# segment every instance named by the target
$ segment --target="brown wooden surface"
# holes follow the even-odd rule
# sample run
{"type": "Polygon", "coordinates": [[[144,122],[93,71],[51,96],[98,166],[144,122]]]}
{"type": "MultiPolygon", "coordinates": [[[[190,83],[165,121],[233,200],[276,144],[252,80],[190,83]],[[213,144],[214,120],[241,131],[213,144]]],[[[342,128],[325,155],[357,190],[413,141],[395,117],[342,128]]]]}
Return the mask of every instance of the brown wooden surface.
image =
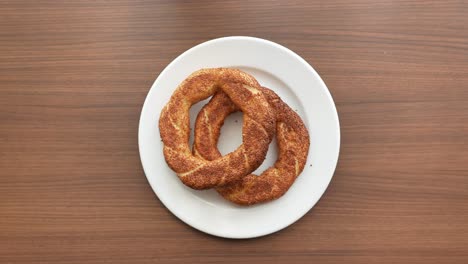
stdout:
{"type": "Polygon", "coordinates": [[[403,1],[344,0],[319,2],[299,1],[286,2],[254,1],[199,2],[169,1],[0,1],[0,263],[218,263],[222,262],[259,263],[468,263],[468,3],[464,1],[403,1]],[[316,207],[298,222],[283,231],[263,238],[239,241],[216,238],[194,230],[177,219],[155,197],[141,169],[137,145],[137,131],[140,112],[146,94],[157,75],[176,56],[194,45],[213,38],[231,35],[247,35],[265,38],[287,46],[308,60],[323,77],[336,101],[341,123],[342,144],[339,164],[331,185],[316,207]]]}

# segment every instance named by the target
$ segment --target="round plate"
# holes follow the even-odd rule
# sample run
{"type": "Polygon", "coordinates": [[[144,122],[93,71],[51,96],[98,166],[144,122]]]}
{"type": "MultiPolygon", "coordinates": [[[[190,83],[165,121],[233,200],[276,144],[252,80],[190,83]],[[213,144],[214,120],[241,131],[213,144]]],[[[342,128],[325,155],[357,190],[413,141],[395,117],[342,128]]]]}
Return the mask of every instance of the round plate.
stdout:
{"type": "MultiPolygon", "coordinates": [[[[325,84],[313,68],[302,58],[290,50],[278,44],[266,40],[249,37],[226,37],[205,42],[190,49],[179,56],[164,69],[154,83],[146,98],[141,114],[139,126],[139,148],[142,164],[147,178],[152,188],[162,203],[176,216],[189,225],[201,231],[217,236],[229,238],[250,238],[266,235],[282,229],[297,221],[315,205],[326,189],[333,175],[338,160],[340,141],[340,130],[337,112],[332,98],[325,84]],[[273,90],[301,116],[309,130],[311,141],[307,164],[302,173],[284,196],[274,201],[248,207],[237,206],[225,200],[213,190],[197,191],[186,187],[166,164],[163,154],[158,124],[160,112],[178,85],[193,72],[200,68],[229,67],[238,68],[252,74],[261,84],[273,90]]],[[[235,114],[229,117],[222,129],[219,148],[223,154],[234,150],[241,142],[241,114],[235,114]]],[[[260,172],[274,163],[277,153],[275,140],[272,141],[266,161],[256,172],[260,172]]],[[[204,102],[191,107],[191,120],[193,128],[193,121],[204,102]]]]}

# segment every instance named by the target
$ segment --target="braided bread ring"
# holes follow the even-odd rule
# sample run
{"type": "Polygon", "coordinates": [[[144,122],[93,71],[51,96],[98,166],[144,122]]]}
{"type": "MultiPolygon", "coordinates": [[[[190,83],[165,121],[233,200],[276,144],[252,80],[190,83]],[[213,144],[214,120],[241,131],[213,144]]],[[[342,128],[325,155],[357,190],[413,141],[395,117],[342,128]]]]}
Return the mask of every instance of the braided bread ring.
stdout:
{"type": "MultiPolygon", "coordinates": [[[[310,143],[307,129],[298,114],[294,111],[285,103],[272,91],[266,88],[260,89],[276,112],[276,129],[277,141],[279,152],[277,161],[274,165],[266,170],[259,176],[251,174],[232,184],[217,188],[217,191],[226,199],[240,205],[251,205],[276,199],[282,196],[290,187],[298,176],[302,171],[306,162],[310,143]]],[[[194,152],[198,155],[210,160],[214,160],[221,156],[219,151],[216,146],[220,135],[220,131],[226,117],[230,114],[239,110],[226,94],[218,92],[211,100],[208,104],[203,107],[197,117],[195,127],[194,152]]]]}
{"type": "Polygon", "coordinates": [[[162,111],[159,121],[160,134],[164,145],[164,155],[167,163],[171,169],[175,171],[184,184],[195,189],[205,189],[224,185],[239,180],[256,169],[264,160],[275,130],[275,116],[274,111],[260,91],[260,87],[255,78],[239,70],[223,68],[214,68],[212,69],[204,69],[194,72],[179,85],[162,111]],[[243,126],[243,144],[236,150],[222,157],[220,156],[210,161],[193,156],[189,145],[190,129],[189,110],[192,105],[215,94],[219,90],[223,91],[230,99],[245,115],[243,126]]]}

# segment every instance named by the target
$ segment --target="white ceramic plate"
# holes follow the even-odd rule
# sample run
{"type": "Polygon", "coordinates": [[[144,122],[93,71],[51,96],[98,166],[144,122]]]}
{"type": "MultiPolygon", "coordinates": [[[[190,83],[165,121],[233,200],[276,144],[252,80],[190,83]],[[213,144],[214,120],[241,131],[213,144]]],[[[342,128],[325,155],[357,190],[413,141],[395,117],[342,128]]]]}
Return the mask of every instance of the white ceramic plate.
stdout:
{"type": "MultiPolygon", "coordinates": [[[[250,238],[266,235],[282,229],[297,221],[315,205],[326,189],[333,175],[338,160],[340,141],[340,130],[337,112],[332,98],[325,84],[313,68],[302,58],[290,50],[278,44],[266,40],[249,37],[226,37],[209,41],[196,46],[183,53],[168,65],[157,78],[147,96],[141,114],[139,128],[139,148],[142,164],[148,181],[161,202],[176,216],[189,225],[201,231],[217,236],[231,238],[250,238]],[[301,116],[309,130],[311,141],[308,159],[304,170],[286,194],[276,201],[249,207],[238,206],[224,200],[214,190],[198,191],[186,187],[166,164],[163,155],[158,124],[160,112],[178,85],[190,74],[198,69],[211,67],[230,67],[239,68],[253,75],[261,84],[273,90],[301,116]]],[[[242,115],[238,113],[230,116],[222,129],[219,148],[223,154],[233,150],[241,144],[241,123],[242,115]]],[[[273,164],[276,158],[276,144],[273,140],[265,162],[256,172],[262,171],[273,164]]],[[[193,128],[193,121],[203,103],[199,103],[191,108],[191,119],[193,128]]]]}

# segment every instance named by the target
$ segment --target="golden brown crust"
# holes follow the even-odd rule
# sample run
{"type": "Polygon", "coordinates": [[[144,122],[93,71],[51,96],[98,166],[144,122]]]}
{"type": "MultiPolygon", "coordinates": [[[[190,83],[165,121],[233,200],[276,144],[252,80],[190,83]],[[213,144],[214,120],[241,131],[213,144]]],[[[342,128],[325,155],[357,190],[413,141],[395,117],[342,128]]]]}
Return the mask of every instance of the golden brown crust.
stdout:
{"type": "Polygon", "coordinates": [[[164,156],[169,167],[176,172],[184,184],[195,189],[205,189],[224,185],[238,180],[255,170],[264,159],[273,135],[275,127],[275,116],[274,111],[263,94],[259,91],[260,87],[257,81],[251,76],[239,70],[222,68],[203,69],[193,73],[179,85],[162,111],[159,120],[160,135],[164,144],[164,156]],[[189,110],[192,105],[211,96],[219,90],[224,92],[228,97],[240,110],[244,112],[243,143],[239,148],[225,156],[220,156],[209,161],[193,155],[189,146],[190,127],[189,110]]]}
{"type": "MultiPolygon", "coordinates": [[[[294,111],[285,103],[272,91],[266,88],[260,88],[270,104],[275,109],[276,115],[276,129],[277,141],[279,152],[278,159],[274,165],[266,170],[259,176],[251,174],[234,183],[217,188],[217,191],[225,198],[235,203],[243,205],[249,205],[276,199],[282,196],[290,187],[303,169],[306,161],[310,142],[308,132],[304,124],[298,114],[294,111]]],[[[216,160],[221,155],[216,146],[224,120],[229,114],[238,110],[235,104],[233,104],[227,95],[222,92],[218,92],[200,112],[197,118],[195,127],[194,152],[198,155],[210,160],[216,160]]]]}

